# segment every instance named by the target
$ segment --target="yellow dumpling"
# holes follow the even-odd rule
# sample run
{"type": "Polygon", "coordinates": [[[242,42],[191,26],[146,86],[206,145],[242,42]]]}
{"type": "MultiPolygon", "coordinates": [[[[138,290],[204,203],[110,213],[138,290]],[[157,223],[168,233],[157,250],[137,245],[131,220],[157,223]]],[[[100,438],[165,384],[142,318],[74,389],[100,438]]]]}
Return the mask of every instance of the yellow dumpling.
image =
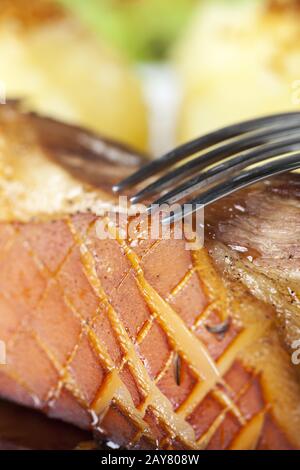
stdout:
{"type": "Polygon", "coordinates": [[[142,150],[147,147],[147,118],[139,81],[132,71],[116,54],[84,28],[79,21],[51,2],[38,0],[27,1],[23,0],[0,0],[0,72],[1,90],[6,89],[8,97],[23,98],[29,108],[66,121],[82,125],[142,150]]]}
{"type": "Polygon", "coordinates": [[[212,129],[241,120],[265,114],[290,110],[297,110],[300,106],[300,2],[296,0],[278,0],[266,1],[244,0],[238,1],[215,1],[203,1],[185,37],[179,47],[177,58],[179,71],[183,88],[183,98],[178,127],[179,141],[185,141],[212,129]]]}

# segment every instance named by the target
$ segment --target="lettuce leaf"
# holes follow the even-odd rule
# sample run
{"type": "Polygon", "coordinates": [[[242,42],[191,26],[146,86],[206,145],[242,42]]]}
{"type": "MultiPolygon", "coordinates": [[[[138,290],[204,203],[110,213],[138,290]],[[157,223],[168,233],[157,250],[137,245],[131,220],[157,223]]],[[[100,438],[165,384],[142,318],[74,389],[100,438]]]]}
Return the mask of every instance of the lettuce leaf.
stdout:
{"type": "Polygon", "coordinates": [[[197,0],[59,0],[78,14],[95,32],[100,34],[126,53],[131,58],[137,60],[157,60],[166,58],[171,46],[183,29],[191,14],[197,0]]]}

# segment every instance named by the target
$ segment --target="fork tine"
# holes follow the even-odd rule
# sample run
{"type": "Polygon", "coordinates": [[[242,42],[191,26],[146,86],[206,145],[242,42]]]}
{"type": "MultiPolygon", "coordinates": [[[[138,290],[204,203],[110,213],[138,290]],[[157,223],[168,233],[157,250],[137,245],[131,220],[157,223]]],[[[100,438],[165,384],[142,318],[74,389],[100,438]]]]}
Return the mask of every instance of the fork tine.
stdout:
{"type": "Polygon", "coordinates": [[[210,133],[180,146],[164,155],[160,158],[151,162],[118,184],[113,186],[113,191],[118,192],[137,184],[172,165],[173,165],[197,152],[205,149],[210,146],[215,145],[221,142],[254,130],[262,126],[271,126],[278,123],[284,125],[287,119],[298,121],[300,118],[300,112],[291,112],[272,115],[245,121],[242,123],[231,125],[210,133]]]}
{"type": "Polygon", "coordinates": [[[290,135],[296,132],[299,136],[299,127],[300,121],[292,125],[287,121],[279,127],[275,127],[268,129],[261,129],[257,132],[253,134],[244,136],[240,139],[233,142],[228,143],[201,155],[174,169],[164,175],[151,184],[147,186],[130,198],[132,203],[137,203],[146,198],[170,186],[171,182],[175,182],[176,180],[186,178],[197,169],[198,171],[226,157],[229,157],[250,148],[265,144],[268,140],[290,135]]]}
{"type": "Polygon", "coordinates": [[[216,182],[223,179],[228,173],[233,171],[236,172],[260,161],[264,161],[269,158],[279,156],[287,153],[288,152],[300,150],[300,138],[299,133],[295,136],[287,138],[274,143],[268,144],[240,154],[228,160],[223,161],[214,167],[202,171],[197,176],[188,180],[179,186],[173,189],[156,200],[151,204],[156,205],[160,205],[166,203],[171,204],[175,203],[194,192],[200,189],[205,185],[216,182]]]}
{"type": "Polygon", "coordinates": [[[172,223],[183,218],[191,215],[197,211],[201,205],[201,207],[206,206],[238,190],[278,174],[297,169],[300,167],[300,152],[298,151],[290,156],[286,155],[276,159],[275,162],[272,160],[263,164],[256,168],[246,169],[226,182],[223,182],[215,186],[194,199],[186,202],[191,206],[189,210],[185,211],[176,212],[166,217],[162,221],[163,224],[167,224],[172,223]]]}

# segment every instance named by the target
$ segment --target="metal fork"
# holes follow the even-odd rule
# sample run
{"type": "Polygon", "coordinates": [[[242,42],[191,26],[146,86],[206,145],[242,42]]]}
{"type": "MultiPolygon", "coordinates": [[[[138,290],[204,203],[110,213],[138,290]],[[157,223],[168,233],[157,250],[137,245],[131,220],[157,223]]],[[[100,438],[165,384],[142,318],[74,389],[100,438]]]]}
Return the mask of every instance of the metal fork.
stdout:
{"type": "MultiPolygon", "coordinates": [[[[184,212],[184,216],[190,215],[201,206],[210,204],[238,190],[274,175],[300,168],[300,111],[267,116],[247,121],[226,127],[202,136],[176,148],[159,158],[145,165],[139,170],[113,187],[114,192],[118,193],[132,187],[146,182],[151,178],[148,184],[133,195],[130,199],[132,203],[138,203],[151,198],[159,193],[159,197],[154,199],[148,209],[150,211],[164,204],[184,203],[189,204],[190,210],[184,212]],[[157,179],[153,180],[155,175],[159,175],[157,179]]],[[[164,221],[169,223],[182,217],[183,210],[170,214],[164,221]]]]}

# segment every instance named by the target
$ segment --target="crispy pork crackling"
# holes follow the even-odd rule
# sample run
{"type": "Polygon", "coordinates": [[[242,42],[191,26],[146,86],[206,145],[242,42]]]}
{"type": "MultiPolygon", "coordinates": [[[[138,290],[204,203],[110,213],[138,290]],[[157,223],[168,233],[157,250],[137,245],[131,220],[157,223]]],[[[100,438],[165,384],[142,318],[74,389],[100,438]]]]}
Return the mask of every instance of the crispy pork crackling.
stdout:
{"type": "Polygon", "coordinates": [[[113,202],[107,187],[115,180],[135,169],[142,162],[137,156],[82,130],[22,112],[13,104],[0,107],[0,257],[0,338],[7,345],[7,364],[0,366],[0,396],[42,411],[46,414],[98,432],[103,437],[128,448],[159,449],[300,449],[300,388],[297,367],[291,363],[291,349],[298,330],[299,310],[297,288],[299,237],[297,233],[300,217],[296,178],[267,183],[242,194],[241,200],[227,199],[207,212],[207,233],[205,247],[195,251],[186,250],[185,240],[122,239],[118,226],[113,226],[114,239],[101,240],[97,235],[97,223],[111,216],[100,212],[104,202],[113,202]],[[278,223],[280,209],[290,211],[283,224],[278,223]]]}

